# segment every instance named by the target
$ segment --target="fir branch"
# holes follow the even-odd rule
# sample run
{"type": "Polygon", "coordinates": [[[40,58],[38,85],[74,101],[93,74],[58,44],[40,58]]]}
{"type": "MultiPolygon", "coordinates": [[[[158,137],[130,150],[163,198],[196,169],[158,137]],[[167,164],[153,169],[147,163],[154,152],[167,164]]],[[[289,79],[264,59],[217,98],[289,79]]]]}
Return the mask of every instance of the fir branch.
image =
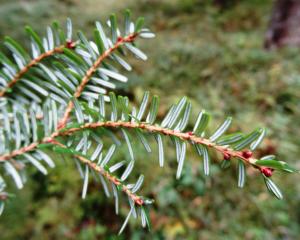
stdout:
{"type": "MultiPolygon", "coordinates": [[[[142,197],[134,193],[119,179],[108,171],[98,165],[85,157],[78,155],[74,154],[74,156],[84,164],[87,165],[96,172],[97,172],[107,179],[107,180],[115,185],[125,193],[135,204],[139,206],[143,206],[145,203],[142,197]]],[[[51,142],[52,143],[59,146],[63,148],[68,148],[65,145],[53,139],[51,142]]]]}
{"type": "MultiPolygon", "coordinates": [[[[218,144],[207,139],[196,135],[191,132],[182,132],[154,125],[149,124],[145,122],[136,123],[134,122],[128,122],[116,121],[118,122],[110,121],[105,122],[87,123],[79,127],[67,129],[68,130],[62,130],[52,137],[64,136],[71,135],[76,132],[90,129],[101,128],[121,128],[136,129],[140,129],[150,133],[159,133],[167,136],[180,138],[185,141],[189,141],[195,144],[201,144],[211,148],[223,154],[223,156],[235,157],[240,159],[249,164],[254,165],[258,159],[252,157],[252,152],[248,151],[245,155],[245,151],[238,151],[226,146],[218,145],[218,144]]],[[[257,165],[256,168],[261,169],[257,165]]]]}
{"type": "MultiPolygon", "coordinates": [[[[139,206],[143,206],[145,204],[143,198],[140,196],[133,193],[126,185],[122,183],[122,181],[115,176],[111,174],[103,168],[101,167],[84,157],[79,155],[73,155],[84,164],[88,165],[90,168],[99,173],[109,181],[117,186],[121,187],[122,191],[136,204],[139,206]]],[[[11,153],[6,155],[0,156],[0,161],[10,160],[10,159],[34,150],[41,144],[49,143],[60,146],[60,147],[67,148],[66,146],[59,142],[55,140],[55,136],[56,137],[60,136],[60,132],[57,131],[51,135],[51,137],[44,138],[42,141],[34,143],[28,146],[15,151],[11,153]]],[[[66,134],[61,134],[62,136],[66,134]]]]}
{"type": "MultiPolygon", "coordinates": [[[[123,38],[119,38],[116,44],[104,52],[95,62],[92,66],[86,73],[80,84],[77,89],[74,95],[74,98],[79,98],[85,86],[99,66],[100,66],[103,60],[110,56],[110,54],[121,46],[125,43],[134,41],[137,35],[136,33],[127,36],[123,38]]],[[[45,143],[51,142],[53,139],[53,137],[58,135],[58,132],[54,132],[50,137],[43,140],[39,142],[36,142],[7,154],[0,156],[0,161],[4,161],[33,150],[40,144],[45,143]]],[[[59,124],[58,129],[64,128],[68,120],[70,114],[74,106],[73,101],[69,101],[68,105],[64,113],[64,115],[59,124]]],[[[15,84],[21,77],[21,76],[27,72],[29,68],[37,64],[39,59],[41,60],[47,56],[50,56],[50,50],[48,55],[42,54],[41,56],[26,67],[26,71],[24,70],[20,77],[14,79],[15,81],[11,86],[15,84]]],[[[57,52],[62,52],[64,47],[65,46],[61,46],[56,49],[57,52]]],[[[53,49],[51,52],[55,51],[53,49]]],[[[3,95],[5,92],[3,90],[3,95]]]]}
{"type": "Polygon", "coordinates": [[[36,58],[33,59],[17,73],[7,85],[5,88],[0,91],[0,98],[4,96],[23,76],[33,67],[44,60],[45,59],[54,55],[54,54],[61,53],[64,51],[62,50],[66,47],[63,45],[56,47],[53,49],[43,53],[36,58]]]}
{"type": "MultiPolygon", "coordinates": [[[[88,70],[85,74],[85,75],[82,79],[80,84],[77,88],[75,93],[74,94],[74,98],[79,98],[86,85],[97,69],[101,64],[103,60],[110,56],[112,52],[113,52],[121,46],[126,43],[133,42],[138,35],[138,34],[134,33],[124,37],[119,37],[117,41],[113,46],[108,49],[101,55],[99,57],[94,63],[88,70]]],[[[64,115],[62,119],[59,123],[58,129],[64,128],[68,120],[70,114],[74,106],[74,105],[73,100],[69,101],[68,105],[64,113],[64,115]]]]}
{"type": "MultiPolygon", "coordinates": [[[[128,197],[130,211],[121,230],[125,227],[130,217],[141,217],[142,227],[149,225],[149,218],[144,206],[153,203],[137,194],[145,178],[141,174],[135,184],[125,185],[124,181],[131,175],[135,163],[134,149],[128,129],[132,129],[147,151],[152,152],[146,135],[154,136],[158,144],[159,164],[163,168],[165,159],[163,136],[169,136],[176,148],[177,168],[176,179],[181,177],[187,152],[187,143],[191,143],[203,160],[204,174],[209,175],[210,155],[208,149],[213,149],[223,155],[222,167],[228,167],[232,158],[238,159],[238,186],[243,187],[245,183],[245,162],[260,171],[269,190],[278,198],[283,198],[280,190],[270,179],[274,170],[289,172],[299,172],[282,161],[275,160],[275,156],[265,156],[259,159],[253,157],[253,153],[265,136],[266,130],[260,127],[248,134],[236,133],[226,135],[232,120],[229,116],[214,132],[211,136],[207,137],[207,128],[211,115],[204,111],[199,112],[192,131],[185,130],[189,124],[192,103],[185,97],[171,107],[161,123],[156,123],[159,106],[159,98],[155,95],[149,103],[149,92],[145,93],[139,108],[130,106],[128,97],[118,96],[111,92],[108,96],[104,96],[107,88],[114,89],[116,85],[110,80],[123,82],[128,81],[111,62],[103,61],[109,58],[130,72],[131,66],[115,52],[116,50],[125,57],[127,51],[133,53],[138,59],[146,60],[147,56],[134,45],[135,37],[151,38],[155,36],[148,28],[142,28],[144,20],[140,17],[134,24],[130,19],[130,12],[126,10],[124,36],[120,32],[115,14],[111,15],[108,25],[112,38],[107,37],[101,23],[97,22],[94,32],[94,41],[89,41],[82,32],[78,33],[79,41],[72,41],[72,24],[69,18],[67,22],[67,37],[56,23],[47,29],[47,37],[42,39],[29,27],[25,28],[31,38],[33,61],[19,44],[8,38],[6,44],[12,53],[14,63],[2,53],[0,57],[3,62],[0,81],[1,86],[0,97],[1,101],[0,118],[0,153],[0,160],[6,173],[12,177],[18,188],[22,188],[24,180],[19,173],[24,173],[25,164],[29,162],[45,175],[48,173],[43,163],[52,168],[55,164],[49,153],[71,154],[84,180],[82,194],[82,198],[86,196],[89,180],[89,171],[98,173],[106,195],[110,195],[107,182],[111,184],[116,206],[116,210],[118,214],[118,190],[123,191],[128,197]],[[130,162],[120,161],[109,167],[113,154],[120,142],[113,133],[113,129],[121,129],[129,152],[130,162]],[[108,136],[115,141],[103,156],[103,135],[108,136]],[[6,95],[13,86],[17,90],[17,94],[6,95]],[[42,65],[43,60],[54,55],[57,57],[42,65]],[[113,172],[124,170],[120,178],[113,172]],[[109,100],[109,108],[106,112],[105,100],[109,100]],[[80,168],[85,165],[85,172],[80,168]],[[121,168],[126,165],[125,170],[121,168]],[[44,147],[47,151],[43,152],[44,147]]],[[[0,216],[4,206],[2,200],[6,200],[5,181],[0,174],[0,216]]]]}
{"type": "Polygon", "coordinates": [[[35,150],[38,145],[42,143],[46,143],[52,138],[47,138],[47,141],[46,139],[42,141],[32,143],[29,145],[13,151],[9,153],[1,155],[0,158],[0,162],[2,161],[6,161],[23,154],[31,151],[35,150]]]}
{"type": "MultiPolygon", "coordinates": [[[[123,37],[119,37],[117,42],[112,47],[108,49],[101,55],[99,57],[94,63],[88,70],[82,80],[80,84],[77,88],[74,94],[74,98],[79,98],[84,88],[97,69],[101,64],[103,60],[110,56],[112,52],[113,52],[121,46],[126,43],[133,42],[139,34],[133,33],[127,36],[123,37]]],[[[47,137],[40,141],[32,143],[29,145],[13,151],[13,152],[6,154],[0,156],[0,161],[8,160],[19,155],[21,155],[27,152],[32,151],[40,144],[48,143],[51,142],[58,133],[56,130],[50,137],[47,137]]],[[[63,52],[65,46],[61,46],[54,49],[43,54],[34,60],[19,73],[23,72],[18,78],[14,78],[13,83],[11,87],[33,66],[43,59],[52,54],[56,52],[59,53],[63,52]]],[[[70,114],[74,106],[73,102],[74,101],[70,100],[64,112],[64,116],[59,122],[58,126],[58,130],[64,127],[68,120],[70,114]]],[[[3,91],[3,95],[4,94],[7,89],[3,91]]],[[[74,46],[72,44],[72,49],[74,46]]],[[[19,76],[19,74],[15,75],[19,76]]]]}
{"type": "Polygon", "coordinates": [[[90,168],[99,173],[109,181],[117,186],[121,187],[122,191],[136,204],[140,206],[144,205],[144,201],[142,197],[133,193],[132,192],[126,185],[122,183],[122,181],[115,176],[104,170],[105,169],[101,167],[87,159],[81,156],[75,155],[75,157],[81,161],[83,163],[89,166],[90,168]]]}

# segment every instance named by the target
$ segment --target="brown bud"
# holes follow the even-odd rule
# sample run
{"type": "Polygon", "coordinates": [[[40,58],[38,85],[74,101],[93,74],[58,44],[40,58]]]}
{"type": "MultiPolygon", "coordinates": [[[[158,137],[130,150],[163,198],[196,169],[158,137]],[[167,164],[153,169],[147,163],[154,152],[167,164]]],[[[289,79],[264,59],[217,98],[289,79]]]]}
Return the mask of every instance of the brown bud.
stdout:
{"type": "Polygon", "coordinates": [[[225,161],[226,160],[230,160],[231,156],[231,155],[225,152],[223,155],[225,161]]]}
{"type": "Polygon", "coordinates": [[[71,40],[67,40],[66,43],[66,48],[70,49],[74,49],[75,47],[75,42],[74,42],[71,40]]]}
{"type": "Polygon", "coordinates": [[[247,159],[252,157],[253,154],[252,151],[248,150],[246,150],[242,152],[242,156],[245,158],[247,158],[247,159]]]}
{"type": "Polygon", "coordinates": [[[270,168],[266,167],[263,167],[259,170],[267,177],[271,177],[273,173],[274,170],[270,168]]]}

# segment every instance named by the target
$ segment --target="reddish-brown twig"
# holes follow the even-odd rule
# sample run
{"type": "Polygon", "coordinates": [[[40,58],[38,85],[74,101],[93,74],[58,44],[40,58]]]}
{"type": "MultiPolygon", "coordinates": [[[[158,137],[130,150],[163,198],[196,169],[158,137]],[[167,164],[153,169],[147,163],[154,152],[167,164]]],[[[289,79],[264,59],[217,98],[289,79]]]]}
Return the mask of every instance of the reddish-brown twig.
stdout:
{"type": "Polygon", "coordinates": [[[44,139],[40,142],[32,144],[28,146],[12,152],[12,153],[0,156],[0,160],[7,160],[16,156],[35,149],[39,144],[44,143],[50,143],[54,141],[56,137],[70,135],[76,132],[81,131],[85,129],[90,129],[103,127],[106,128],[117,128],[119,127],[135,129],[141,129],[147,132],[158,133],[170,136],[174,136],[186,141],[191,141],[192,143],[201,144],[213,149],[227,156],[239,158],[245,162],[254,166],[259,169],[261,168],[254,163],[258,160],[251,155],[249,151],[238,151],[233,149],[226,146],[222,146],[210,141],[209,139],[203,138],[190,133],[191,132],[181,132],[170,129],[165,128],[158,126],[145,123],[123,122],[120,121],[116,122],[110,121],[105,122],[87,123],[77,128],[72,128],[65,130],[57,131],[53,133],[50,137],[44,139]]]}
{"type": "Polygon", "coordinates": [[[80,127],[76,128],[71,128],[57,133],[57,136],[69,135],[75,132],[84,130],[85,129],[90,129],[102,127],[107,128],[116,128],[121,127],[126,128],[130,128],[135,129],[133,128],[141,129],[147,132],[153,132],[160,133],[165,135],[177,137],[181,139],[186,141],[190,141],[197,144],[201,144],[214,149],[224,155],[227,155],[231,157],[235,157],[243,160],[245,162],[255,166],[257,159],[253,158],[250,151],[238,151],[233,149],[226,146],[217,145],[216,143],[212,142],[208,139],[197,136],[188,132],[182,132],[169,129],[158,126],[145,123],[124,122],[118,121],[120,122],[106,121],[108,122],[103,122],[89,123],[85,124],[80,127]]]}
{"type": "MultiPolygon", "coordinates": [[[[127,194],[130,199],[136,204],[140,206],[143,205],[144,205],[144,201],[142,197],[133,193],[126,185],[122,183],[122,181],[115,176],[110,173],[100,166],[88,159],[82,156],[78,155],[74,155],[74,157],[75,157],[82,162],[82,163],[87,165],[96,172],[97,172],[107,179],[109,181],[117,186],[121,186],[122,191],[126,194],[127,194]]],[[[53,140],[52,143],[61,147],[66,148],[66,146],[59,142],[55,140],[53,140]]]]}

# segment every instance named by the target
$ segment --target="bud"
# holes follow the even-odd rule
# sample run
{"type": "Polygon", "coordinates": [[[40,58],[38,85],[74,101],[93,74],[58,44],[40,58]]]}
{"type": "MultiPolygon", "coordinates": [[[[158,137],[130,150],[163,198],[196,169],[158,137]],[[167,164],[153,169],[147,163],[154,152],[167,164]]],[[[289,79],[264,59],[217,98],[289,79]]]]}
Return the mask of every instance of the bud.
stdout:
{"type": "Polygon", "coordinates": [[[242,155],[244,158],[248,158],[247,159],[252,157],[253,154],[250,150],[246,150],[242,152],[242,155]]]}
{"type": "Polygon", "coordinates": [[[66,48],[70,49],[74,49],[75,47],[75,42],[74,42],[71,40],[67,40],[66,43],[66,48]]]}
{"type": "Polygon", "coordinates": [[[224,156],[224,160],[230,160],[231,156],[231,155],[225,152],[223,155],[224,156]]]}
{"type": "Polygon", "coordinates": [[[273,173],[274,170],[270,168],[266,167],[263,167],[259,170],[267,177],[271,177],[273,173]]]}
{"type": "Polygon", "coordinates": [[[137,204],[141,206],[145,204],[144,203],[143,199],[139,198],[135,200],[136,204],[137,204]]]}

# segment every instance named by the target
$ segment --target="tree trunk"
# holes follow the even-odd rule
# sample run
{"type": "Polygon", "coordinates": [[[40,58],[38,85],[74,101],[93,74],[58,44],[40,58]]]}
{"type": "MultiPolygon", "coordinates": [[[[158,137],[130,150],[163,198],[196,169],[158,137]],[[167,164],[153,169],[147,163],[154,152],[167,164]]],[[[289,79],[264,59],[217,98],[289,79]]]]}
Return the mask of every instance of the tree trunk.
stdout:
{"type": "Polygon", "coordinates": [[[236,0],[214,0],[213,3],[218,6],[222,9],[228,8],[232,6],[236,3],[236,0]]]}
{"type": "Polygon", "coordinates": [[[277,0],[274,6],[268,30],[267,31],[264,44],[265,48],[269,49],[281,47],[286,45],[295,46],[300,46],[300,0],[277,0]]]}

